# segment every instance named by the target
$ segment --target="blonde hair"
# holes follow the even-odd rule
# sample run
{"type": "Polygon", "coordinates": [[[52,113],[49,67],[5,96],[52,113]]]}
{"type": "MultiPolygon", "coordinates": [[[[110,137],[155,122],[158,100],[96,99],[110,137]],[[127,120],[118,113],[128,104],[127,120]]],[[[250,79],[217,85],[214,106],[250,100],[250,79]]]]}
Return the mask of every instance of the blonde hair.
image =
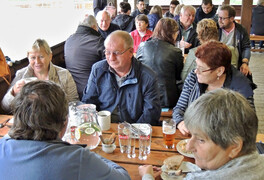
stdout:
{"type": "Polygon", "coordinates": [[[201,43],[208,42],[206,41],[213,40],[218,40],[218,29],[216,24],[214,20],[210,19],[202,19],[202,20],[198,22],[196,31],[198,35],[197,36],[197,37],[201,43]]]}

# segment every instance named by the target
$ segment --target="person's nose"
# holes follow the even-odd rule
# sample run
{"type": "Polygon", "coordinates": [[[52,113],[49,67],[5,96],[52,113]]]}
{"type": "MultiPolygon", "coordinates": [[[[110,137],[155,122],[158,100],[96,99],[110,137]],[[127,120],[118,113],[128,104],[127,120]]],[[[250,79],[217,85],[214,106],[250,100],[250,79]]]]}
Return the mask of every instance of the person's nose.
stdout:
{"type": "Polygon", "coordinates": [[[193,152],[195,148],[194,147],[194,143],[192,139],[193,138],[189,139],[189,140],[186,145],[186,150],[189,151],[193,152]]]}
{"type": "Polygon", "coordinates": [[[38,57],[36,57],[36,61],[34,61],[38,64],[42,63],[41,62],[40,58],[38,57]]]}

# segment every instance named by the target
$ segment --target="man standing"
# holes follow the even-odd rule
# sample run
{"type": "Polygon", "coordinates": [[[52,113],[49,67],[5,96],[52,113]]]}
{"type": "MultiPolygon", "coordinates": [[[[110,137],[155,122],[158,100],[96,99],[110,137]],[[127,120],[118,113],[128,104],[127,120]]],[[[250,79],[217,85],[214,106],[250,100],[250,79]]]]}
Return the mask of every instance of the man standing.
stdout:
{"type": "Polygon", "coordinates": [[[199,42],[197,38],[196,27],[196,23],[194,23],[194,19],[196,10],[195,9],[194,7],[190,5],[185,5],[187,6],[183,6],[180,13],[180,18],[178,22],[180,28],[179,29],[179,34],[177,38],[177,41],[180,41],[180,46],[183,47],[184,47],[185,54],[188,54],[189,50],[190,49],[195,47],[199,45],[199,42]]]}
{"type": "Polygon", "coordinates": [[[146,8],[145,10],[145,5],[144,0],[138,0],[137,3],[137,5],[136,5],[138,9],[136,9],[136,10],[132,12],[131,16],[135,18],[137,15],[142,14],[148,15],[149,13],[149,12],[146,8]]]}
{"type": "Polygon", "coordinates": [[[251,55],[250,48],[250,43],[249,36],[246,30],[242,25],[235,22],[234,19],[236,14],[235,10],[232,6],[228,5],[223,5],[220,9],[218,15],[219,15],[218,22],[220,28],[219,31],[219,40],[229,46],[233,46],[235,49],[238,55],[238,60],[236,64],[238,69],[245,75],[251,74],[250,71],[248,64],[249,64],[249,60],[251,55]]]}
{"type": "Polygon", "coordinates": [[[99,27],[99,31],[101,35],[102,35],[104,39],[105,38],[111,33],[116,30],[120,30],[119,26],[115,24],[111,23],[111,15],[105,10],[102,11],[99,11],[96,17],[97,23],[99,27]]]}
{"type": "Polygon", "coordinates": [[[164,15],[164,17],[174,18],[174,12],[177,5],[180,4],[178,0],[173,0],[170,2],[169,11],[167,11],[164,15]]]}
{"type": "Polygon", "coordinates": [[[65,59],[66,67],[71,73],[74,79],[77,86],[77,91],[81,100],[83,93],[83,91],[87,83],[91,70],[93,64],[98,61],[104,59],[104,39],[98,31],[97,23],[95,17],[89,14],[84,20],[78,27],[76,32],[67,39],[65,43],[64,50],[65,59]]]}
{"type": "Polygon", "coordinates": [[[92,68],[92,71],[83,95],[82,102],[95,104],[98,111],[103,110],[111,111],[112,122],[120,122],[127,121],[130,123],[148,123],[152,125],[157,125],[159,121],[161,111],[160,106],[159,94],[156,74],[151,69],[144,65],[135,58],[133,56],[133,39],[127,32],[118,30],[109,35],[104,42],[106,59],[102,61],[95,63],[92,68]]]}
{"type": "Polygon", "coordinates": [[[212,0],[203,0],[201,6],[197,8],[195,18],[195,23],[197,23],[201,20],[205,18],[214,18],[215,15],[217,10],[217,6],[216,8],[212,3],[212,0]]]}

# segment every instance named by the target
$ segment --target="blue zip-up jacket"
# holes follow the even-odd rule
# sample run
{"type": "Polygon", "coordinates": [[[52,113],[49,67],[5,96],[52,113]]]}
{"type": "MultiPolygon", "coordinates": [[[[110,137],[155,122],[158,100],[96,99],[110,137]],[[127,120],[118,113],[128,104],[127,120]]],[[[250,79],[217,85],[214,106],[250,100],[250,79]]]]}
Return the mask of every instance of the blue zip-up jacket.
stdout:
{"type": "Polygon", "coordinates": [[[88,83],[84,91],[82,102],[95,104],[98,111],[103,110],[107,110],[111,112],[117,107],[120,113],[119,119],[122,121],[126,121],[130,123],[148,123],[152,125],[158,125],[161,111],[159,96],[159,93],[156,74],[151,69],[144,65],[135,58],[132,58],[132,68],[130,73],[127,78],[123,83],[119,89],[115,77],[113,73],[109,71],[109,66],[106,60],[101,61],[94,64],[89,78],[88,83]]]}

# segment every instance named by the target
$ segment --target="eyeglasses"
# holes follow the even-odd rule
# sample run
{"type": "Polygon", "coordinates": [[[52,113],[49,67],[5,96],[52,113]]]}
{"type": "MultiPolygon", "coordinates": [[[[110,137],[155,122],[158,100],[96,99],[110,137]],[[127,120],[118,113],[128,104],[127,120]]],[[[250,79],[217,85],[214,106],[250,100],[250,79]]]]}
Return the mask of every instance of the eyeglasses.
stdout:
{"type": "Polygon", "coordinates": [[[223,21],[230,18],[231,17],[219,17],[218,16],[219,20],[223,21]]]}
{"type": "Polygon", "coordinates": [[[130,46],[129,48],[123,51],[124,52],[116,51],[112,52],[107,50],[104,50],[105,55],[108,56],[111,54],[116,55],[114,56],[119,56],[123,54],[130,49],[132,48],[130,46]]]}
{"type": "Polygon", "coordinates": [[[199,73],[201,73],[211,71],[216,69],[217,68],[212,68],[204,70],[200,69],[200,67],[196,67],[196,71],[199,73]]]}

